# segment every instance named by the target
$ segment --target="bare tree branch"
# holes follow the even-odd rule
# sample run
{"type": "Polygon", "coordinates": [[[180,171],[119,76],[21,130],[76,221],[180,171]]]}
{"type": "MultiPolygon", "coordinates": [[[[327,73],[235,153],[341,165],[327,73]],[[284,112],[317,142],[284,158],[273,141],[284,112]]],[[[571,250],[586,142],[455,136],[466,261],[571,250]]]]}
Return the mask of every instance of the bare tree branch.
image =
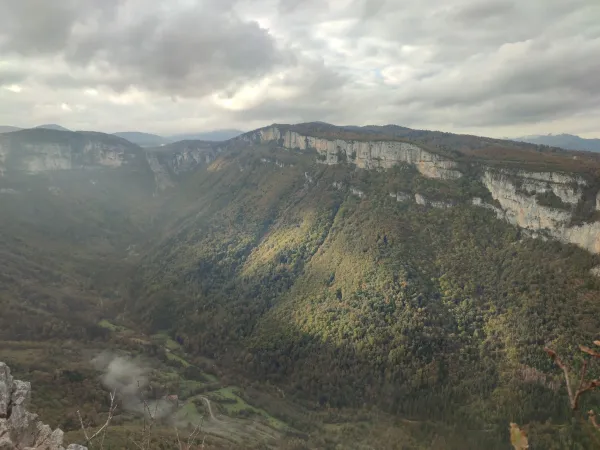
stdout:
{"type": "Polygon", "coordinates": [[[90,439],[89,438],[86,427],[84,425],[82,417],[79,410],[77,410],[77,414],[79,419],[82,430],[86,439],[86,442],[89,442],[90,439]]]}
{"type": "Polygon", "coordinates": [[[600,431],[600,423],[599,425],[596,419],[596,415],[594,411],[593,410],[589,410],[591,411],[588,411],[588,415],[590,423],[598,430],[600,431]]]}
{"type": "Polygon", "coordinates": [[[178,430],[178,429],[175,425],[174,429],[175,428],[176,435],[178,444],[178,449],[181,450],[182,450],[182,446],[178,430]]]}
{"type": "Polygon", "coordinates": [[[557,365],[563,370],[570,403],[573,410],[574,409],[573,405],[575,405],[575,399],[572,391],[568,366],[566,366],[554,351],[547,347],[545,347],[544,350],[557,365]]]}
{"type": "Polygon", "coordinates": [[[115,401],[116,395],[116,391],[110,392],[110,405],[106,422],[91,436],[89,436],[86,428],[84,425],[82,417],[79,410],[77,410],[77,414],[80,421],[81,427],[84,433],[86,440],[86,445],[90,445],[95,438],[102,434],[101,449],[103,448],[104,438],[105,433],[112,420],[115,411],[117,407],[117,403],[115,401]]]}
{"type": "Polygon", "coordinates": [[[600,358],[600,353],[595,351],[596,350],[591,349],[588,347],[581,345],[579,347],[581,351],[590,355],[595,358],[600,358]]]}
{"type": "Polygon", "coordinates": [[[188,448],[193,444],[197,436],[201,431],[204,419],[202,416],[200,423],[195,427],[195,428],[189,436],[188,439],[187,444],[188,448]]]}
{"type": "MultiPolygon", "coordinates": [[[[574,394],[571,384],[569,372],[570,370],[568,366],[562,362],[562,361],[555,352],[547,347],[543,348],[553,361],[563,370],[571,408],[574,411],[578,409],[580,397],[585,393],[593,390],[600,386],[600,379],[591,380],[587,381],[585,377],[587,372],[589,361],[585,360],[581,369],[578,388],[574,394]]],[[[590,355],[595,358],[600,357],[600,353],[595,352],[587,347],[579,345],[580,349],[585,353],[590,355]]]]}

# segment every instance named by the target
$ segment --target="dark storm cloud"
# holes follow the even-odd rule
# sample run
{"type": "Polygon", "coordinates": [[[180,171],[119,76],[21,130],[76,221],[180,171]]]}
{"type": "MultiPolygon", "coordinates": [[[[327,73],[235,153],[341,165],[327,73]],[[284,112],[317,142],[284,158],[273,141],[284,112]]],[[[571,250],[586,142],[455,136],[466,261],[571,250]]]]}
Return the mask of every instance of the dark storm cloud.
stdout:
{"type": "MultiPolygon", "coordinates": [[[[272,36],[255,22],[243,20],[229,9],[234,2],[210,0],[172,10],[165,8],[147,9],[150,3],[122,0],[82,1],[0,0],[0,51],[28,55],[61,55],[71,65],[77,67],[93,67],[106,74],[106,79],[87,79],[90,86],[99,82],[120,89],[131,86],[177,95],[201,95],[262,76],[276,65],[293,61],[291,55],[279,50],[272,36]]],[[[86,81],[80,78],[79,83],[86,81]]]]}
{"type": "Polygon", "coordinates": [[[95,16],[108,21],[118,4],[120,0],[61,0],[57,1],[39,0],[0,0],[0,49],[4,52],[15,52],[26,55],[46,54],[60,52],[65,49],[72,34],[73,27],[77,22],[81,23],[95,16]]]}
{"type": "Polygon", "coordinates": [[[101,31],[83,39],[79,47],[68,55],[69,60],[79,64],[89,64],[99,60],[119,69],[131,84],[169,93],[195,95],[226,87],[231,83],[240,82],[264,75],[274,66],[285,61],[284,55],[279,52],[272,38],[254,22],[246,22],[228,14],[212,14],[204,8],[195,8],[172,16],[165,22],[163,17],[153,16],[122,32],[101,31]]]}

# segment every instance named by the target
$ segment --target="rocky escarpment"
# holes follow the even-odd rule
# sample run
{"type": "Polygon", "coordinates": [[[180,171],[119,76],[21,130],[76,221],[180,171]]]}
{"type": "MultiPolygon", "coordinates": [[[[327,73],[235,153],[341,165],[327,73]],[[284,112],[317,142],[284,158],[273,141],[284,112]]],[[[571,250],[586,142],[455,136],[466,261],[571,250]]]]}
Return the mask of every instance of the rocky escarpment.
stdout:
{"type": "Polygon", "coordinates": [[[586,186],[585,180],[580,177],[562,173],[534,172],[498,170],[487,169],[482,177],[482,181],[500,207],[486,204],[479,199],[474,200],[474,204],[492,209],[502,218],[513,224],[530,231],[542,233],[566,243],[571,243],[579,246],[593,253],[600,253],[600,222],[595,222],[572,225],[573,214],[576,206],[582,201],[583,191],[586,186]],[[542,201],[550,195],[550,201],[542,201]]]}
{"type": "Polygon", "coordinates": [[[211,142],[199,141],[181,141],[176,143],[146,151],[146,158],[154,174],[157,187],[161,190],[174,186],[175,180],[179,175],[196,170],[200,167],[210,165],[217,155],[221,150],[218,146],[211,142]]]}
{"type": "Polygon", "coordinates": [[[65,170],[99,168],[116,168],[136,162],[143,162],[143,152],[136,146],[124,140],[100,133],[80,133],[35,129],[0,135],[0,175],[11,173],[35,174],[60,170],[65,170]]]}
{"type": "MultiPolygon", "coordinates": [[[[52,430],[49,426],[42,423],[36,414],[30,413],[27,409],[30,398],[31,390],[30,383],[17,380],[13,380],[8,366],[0,361],[0,450],[65,450],[63,446],[63,433],[60,429],[52,430]]],[[[86,447],[74,444],[67,446],[67,450],[87,450],[86,447]]]]}
{"type": "Polygon", "coordinates": [[[371,140],[331,139],[304,135],[292,130],[273,126],[242,135],[236,140],[254,143],[270,143],[275,142],[284,148],[291,149],[307,150],[312,149],[318,152],[320,161],[326,164],[333,165],[345,161],[354,164],[358,167],[367,169],[378,168],[390,168],[399,163],[406,163],[416,166],[420,173],[429,178],[450,179],[458,179],[463,175],[458,171],[456,162],[426,150],[414,144],[395,140],[371,140]]]}

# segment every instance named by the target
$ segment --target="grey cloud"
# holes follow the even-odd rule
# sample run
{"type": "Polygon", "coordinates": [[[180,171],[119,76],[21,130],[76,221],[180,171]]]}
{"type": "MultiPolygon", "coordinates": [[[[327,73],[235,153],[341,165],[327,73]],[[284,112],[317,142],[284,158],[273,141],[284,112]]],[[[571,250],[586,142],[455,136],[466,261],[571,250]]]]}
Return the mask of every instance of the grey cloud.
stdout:
{"type": "Polygon", "coordinates": [[[69,36],[71,27],[78,14],[74,2],[47,2],[43,0],[20,1],[6,0],[0,0],[0,48],[4,51],[10,50],[27,55],[57,51],[63,48],[69,36]]]}
{"type": "Polygon", "coordinates": [[[284,61],[283,55],[279,53],[272,38],[255,23],[242,21],[226,14],[215,16],[202,9],[184,12],[164,24],[159,16],[153,17],[121,33],[99,33],[89,38],[78,51],[68,56],[72,61],[84,64],[99,60],[117,68],[132,85],[145,86],[153,90],[164,91],[176,94],[204,94],[212,90],[224,88],[233,83],[262,76],[274,66],[284,61]]]}
{"type": "Polygon", "coordinates": [[[100,81],[119,90],[126,86],[133,86],[174,95],[204,95],[212,91],[238,85],[248,80],[259,78],[278,65],[293,62],[291,54],[278,48],[272,36],[255,22],[242,20],[231,8],[234,2],[220,2],[209,0],[171,11],[143,8],[150,3],[133,0],[111,0],[100,2],[90,0],[55,2],[36,0],[0,0],[0,10],[5,13],[0,20],[0,50],[28,56],[34,54],[64,57],[70,65],[82,67],[97,67],[109,75],[104,80],[90,79],[88,84],[93,85],[100,81]],[[145,13],[136,15],[137,10],[145,13]]]}
{"type": "MultiPolygon", "coordinates": [[[[496,98],[501,104],[506,98],[523,106],[518,111],[532,111],[532,113],[517,114],[512,108],[506,107],[501,109],[509,121],[538,120],[543,117],[544,111],[548,118],[573,114],[572,106],[577,105],[581,108],[596,106],[600,84],[596,75],[600,70],[600,61],[594,55],[600,54],[600,41],[587,43],[576,39],[557,45],[552,45],[541,48],[534,45],[525,46],[527,50],[506,56],[492,56],[464,64],[458,76],[451,78],[442,72],[419,83],[415,83],[410,92],[400,98],[399,103],[418,102],[427,108],[478,106],[496,98]],[[536,109],[534,102],[538,103],[540,108],[536,109]]],[[[477,116],[477,122],[487,121],[486,126],[499,121],[498,110],[477,116]]],[[[466,116],[464,120],[473,120],[466,116]]]]}
{"type": "Polygon", "coordinates": [[[92,0],[64,0],[58,1],[36,0],[0,0],[0,49],[6,52],[15,52],[25,55],[49,54],[62,51],[67,45],[72,35],[73,28],[76,23],[83,23],[92,16],[99,15],[103,19],[107,19],[112,15],[121,0],[103,0],[99,2],[92,0]]]}
{"type": "Polygon", "coordinates": [[[387,1],[388,0],[364,0],[362,7],[362,13],[361,18],[367,20],[376,17],[378,13],[382,11],[387,1]]]}
{"type": "Polygon", "coordinates": [[[461,8],[460,7],[456,13],[456,18],[461,22],[467,24],[492,18],[501,18],[512,12],[515,7],[514,1],[510,0],[480,0],[480,1],[468,4],[461,8]]]}
{"type": "Polygon", "coordinates": [[[26,79],[28,75],[22,71],[12,70],[0,70],[0,87],[2,86],[15,84],[21,82],[26,79]]]}

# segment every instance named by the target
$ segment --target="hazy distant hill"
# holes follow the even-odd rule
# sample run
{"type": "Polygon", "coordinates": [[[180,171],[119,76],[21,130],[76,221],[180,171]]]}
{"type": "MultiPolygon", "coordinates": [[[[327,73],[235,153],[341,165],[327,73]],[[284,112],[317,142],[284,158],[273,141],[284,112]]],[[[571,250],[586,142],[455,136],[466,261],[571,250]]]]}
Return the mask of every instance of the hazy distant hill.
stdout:
{"type": "Polygon", "coordinates": [[[155,147],[163,145],[172,141],[164,137],[158,135],[147,133],[132,131],[134,132],[122,132],[114,133],[114,135],[125,139],[140,146],[145,147],[155,147]]]}
{"type": "Polygon", "coordinates": [[[131,142],[143,147],[159,147],[168,144],[180,141],[224,141],[232,138],[244,133],[243,131],[232,129],[226,129],[224,130],[217,130],[206,132],[178,134],[167,136],[160,136],[155,134],[132,131],[130,132],[122,132],[114,133],[114,135],[126,139],[131,142]]]}
{"type": "Polygon", "coordinates": [[[205,132],[177,134],[167,137],[172,142],[183,140],[190,140],[213,141],[223,141],[239,136],[245,132],[240,130],[234,129],[225,129],[221,130],[217,130],[205,132]]]}
{"type": "Polygon", "coordinates": [[[55,130],[60,131],[72,131],[60,125],[56,124],[45,124],[36,127],[34,128],[39,128],[55,130]]]}
{"type": "Polygon", "coordinates": [[[22,128],[10,126],[0,126],[0,133],[4,133],[16,131],[20,130],[22,128]]]}
{"type": "MultiPolygon", "coordinates": [[[[157,147],[174,142],[188,140],[213,141],[224,141],[240,135],[245,132],[235,129],[223,129],[204,132],[192,133],[185,133],[166,136],[162,136],[150,133],[131,131],[112,133],[117,136],[142,147],[157,147]]],[[[34,128],[40,128],[64,131],[72,131],[62,126],[57,124],[43,124],[34,128]]],[[[0,126],[0,133],[4,133],[16,131],[23,129],[23,128],[11,126],[0,126]]]]}
{"type": "Polygon", "coordinates": [[[600,139],[586,139],[575,135],[567,134],[562,134],[554,135],[550,134],[548,135],[534,135],[517,138],[513,140],[524,142],[552,146],[572,150],[589,151],[600,152],[600,139]]]}

